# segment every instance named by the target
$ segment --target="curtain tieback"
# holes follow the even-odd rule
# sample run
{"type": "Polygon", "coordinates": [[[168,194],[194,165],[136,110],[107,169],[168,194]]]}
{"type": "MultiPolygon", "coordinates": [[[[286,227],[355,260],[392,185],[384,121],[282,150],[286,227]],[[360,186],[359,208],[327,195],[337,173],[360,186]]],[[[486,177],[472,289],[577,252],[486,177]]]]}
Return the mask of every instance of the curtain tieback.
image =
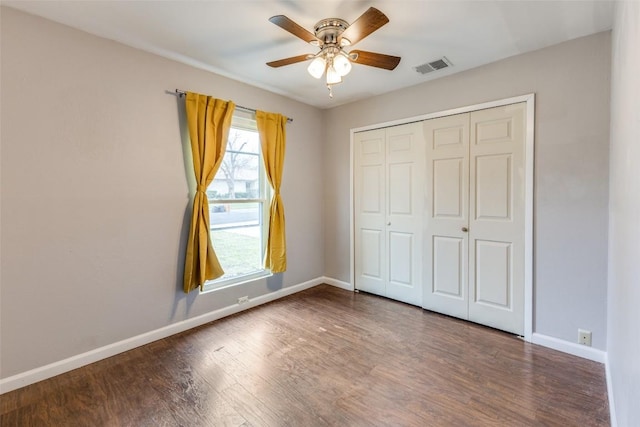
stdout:
{"type": "Polygon", "coordinates": [[[206,193],[207,187],[203,185],[198,185],[197,188],[196,192],[201,192],[206,193]]]}

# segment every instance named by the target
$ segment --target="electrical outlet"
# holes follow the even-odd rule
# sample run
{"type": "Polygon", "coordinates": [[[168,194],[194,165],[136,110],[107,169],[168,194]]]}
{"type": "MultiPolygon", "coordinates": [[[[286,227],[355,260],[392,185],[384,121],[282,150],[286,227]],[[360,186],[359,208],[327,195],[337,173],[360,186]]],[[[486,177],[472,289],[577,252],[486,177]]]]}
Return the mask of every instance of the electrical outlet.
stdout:
{"type": "Polygon", "coordinates": [[[591,331],[590,331],[579,329],[578,332],[578,343],[583,345],[590,346],[591,346],[592,336],[592,335],[591,331]]]}
{"type": "Polygon", "coordinates": [[[249,302],[249,298],[248,296],[245,296],[238,298],[238,304],[242,304],[247,303],[249,302]]]}

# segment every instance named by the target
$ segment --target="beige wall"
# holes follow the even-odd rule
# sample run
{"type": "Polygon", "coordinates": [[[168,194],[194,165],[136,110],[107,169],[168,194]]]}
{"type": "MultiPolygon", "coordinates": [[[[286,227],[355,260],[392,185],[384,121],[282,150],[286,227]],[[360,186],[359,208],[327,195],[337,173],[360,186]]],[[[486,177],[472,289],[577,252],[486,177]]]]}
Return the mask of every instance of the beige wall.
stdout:
{"type": "Polygon", "coordinates": [[[578,327],[593,331],[593,347],[604,350],[606,341],[607,228],[610,71],[610,32],[605,32],[514,57],[413,87],[329,110],[326,116],[328,133],[325,152],[325,163],[332,166],[325,182],[325,275],[350,282],[349,259],[349,129],[530,93],[536,94],[534,228],[534,332],[573,342],[577,341],[578,327]]]}
{"type": "Polygon", "coordinates": [[[637,426],[640,415],[640,309],[640,103],[640,2],[617,2],[612,43],[612,71],[610,179],[609,258],[608,329],[607,351],[615,406],[612,411],[617,415],[618,426],[637,426]]]}
{"type": "Polygon", "coordinates": [[[322,149],[324,138],[320,110],[231,80],[3,7],[1,19],[1,156],[1,329],[0,376],[4,378],[236,303],[238,295],[254,297],[322,276],[324,268],[322,202],[317,196],[323,193],[322,149]],[[176,88],[194,90],[251,107],[280,112],[295,119],[288,127],[288,142],[282,190],[286,208],[289,270],[282,275],[229,290],[185,296],[180,289],[183,265],[189,189],[181,139],[177,98],[164,92],[176,88]]]}

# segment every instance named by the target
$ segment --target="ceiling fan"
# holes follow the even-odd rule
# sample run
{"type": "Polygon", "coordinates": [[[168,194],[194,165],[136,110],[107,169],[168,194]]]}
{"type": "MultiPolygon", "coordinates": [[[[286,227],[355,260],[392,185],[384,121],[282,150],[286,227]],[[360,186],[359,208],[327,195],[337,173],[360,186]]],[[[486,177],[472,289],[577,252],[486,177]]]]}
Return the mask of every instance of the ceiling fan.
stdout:
{"type": "Polygon", "coordinates": [[[272,16],[269,21],[308,43],[319,48],[319,52],[315,54],[305,54],[266,63],[272,67],[280,67],[308,60],[312,60],[307,69],[312,76],[318,79],[326,72],[326,84],[329,91],[329,96],[333,98],[332,85],[342,82],[342,78],[350,72],[353,63],[391,70],[395,69],[401,59],[400,57],[365,51],[355,50],[348,52],[346,48],[354,45],[387,23],[389,19],[378,9],[371,7],[351,24],[339,18],[329,18],[319,21],[314,27],[314,34],[283,15],[272,16]]]}

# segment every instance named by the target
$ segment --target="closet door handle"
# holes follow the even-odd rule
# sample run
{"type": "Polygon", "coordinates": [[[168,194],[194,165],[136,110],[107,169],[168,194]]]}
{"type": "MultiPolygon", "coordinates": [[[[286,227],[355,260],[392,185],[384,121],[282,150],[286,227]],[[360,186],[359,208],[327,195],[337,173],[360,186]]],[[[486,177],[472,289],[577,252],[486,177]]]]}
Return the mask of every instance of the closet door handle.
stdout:
{"type": "Polygon", "coordinates": [[[387,222],[387,226],[390,226],[391,224],[391,222],[387,222]]]}
{"type": "Polygon", "coordinates": [[[462,227],[461,231],[462,230],[464,232],[468,232],[468,228],[466,227],[462,227]]]}

